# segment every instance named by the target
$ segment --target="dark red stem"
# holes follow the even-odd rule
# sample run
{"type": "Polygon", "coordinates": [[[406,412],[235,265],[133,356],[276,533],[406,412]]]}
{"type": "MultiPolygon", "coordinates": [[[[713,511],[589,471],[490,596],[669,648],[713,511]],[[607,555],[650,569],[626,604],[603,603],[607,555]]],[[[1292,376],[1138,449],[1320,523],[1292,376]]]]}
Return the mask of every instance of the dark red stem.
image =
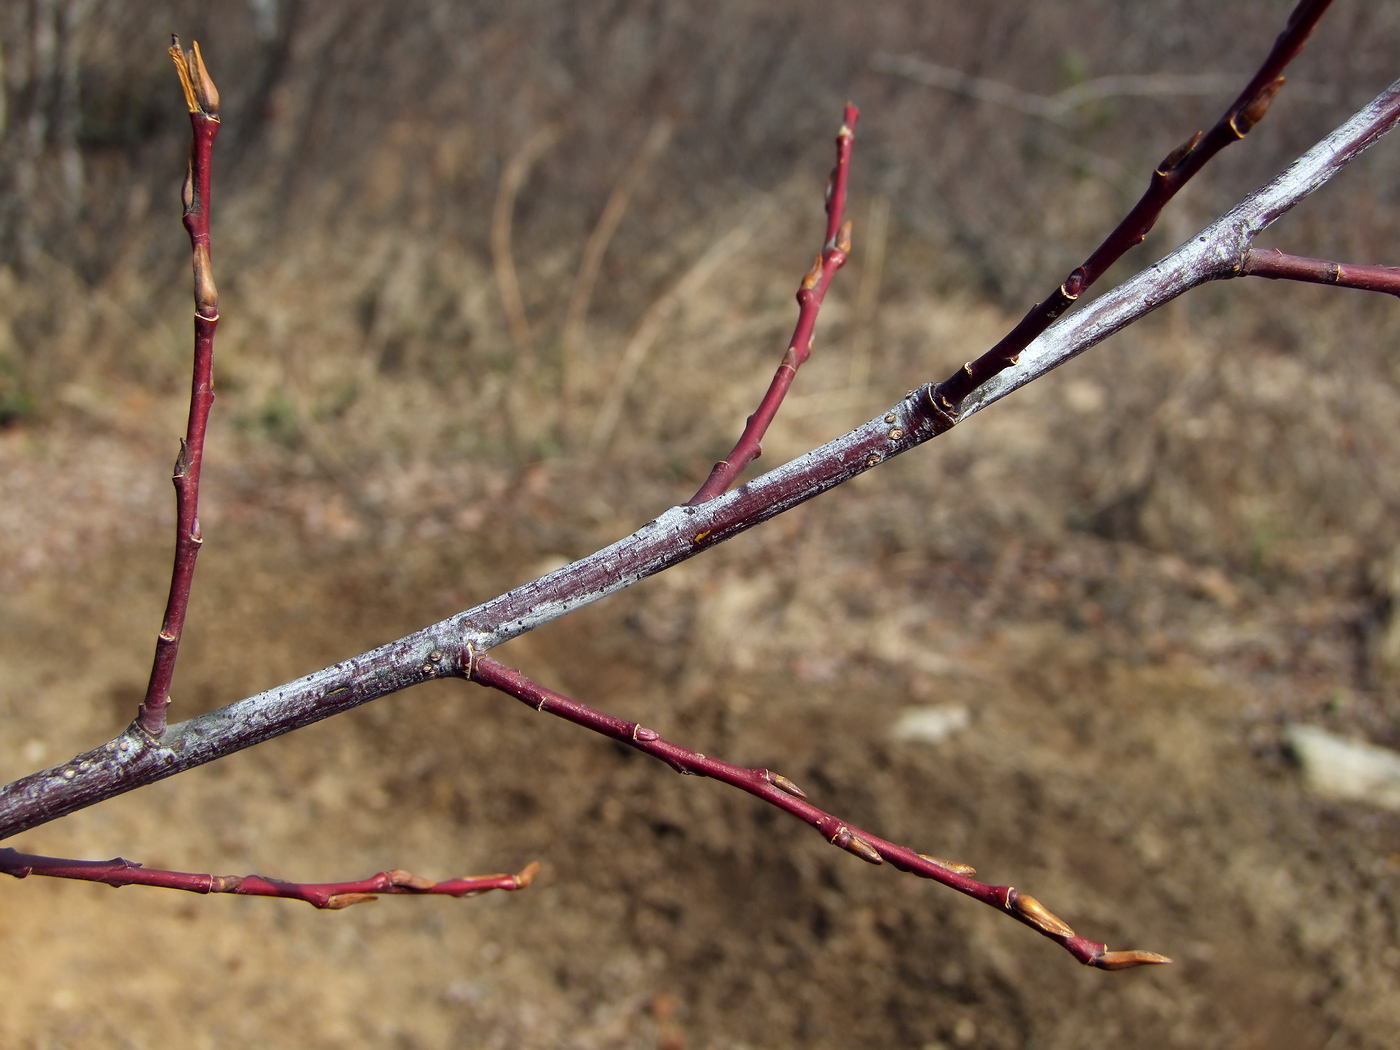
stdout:
{"type": "Polygon", "coordinates": [[[228,876],[149,869],[120,857],[109,861],[82,861],[31,855],[5,848],[0,849],[0,871],[18,878],[36,875],[103,883],[110,886],[145,885],[203,894],[224,893],[302,900],[320,909],[338,909],[376,899],[377,895],[444,895],[461,898],[473,896],[492,890],[512,891],[529,886],[540,866],[534,862],[519,873],[469,877],[434,882],[401,870],[382,872],[362,880],[322,884],[289,882],[256,875],[228,876]]]}
{"type": "Polygon", "coordinates": [[[896,869],[939,882],[1015,918],[1065,947],[1080,962],[1108,970],[1172,960],[1155,953],[1136,951],[1108,952],[1104,944],[1081,937],[1033,898],[1010,887],[990,885],[971,878],[974,868],[934,858],[875,836],[809,803],[801,790],[787,778],[769,770],[744,768],[688,749],[661,738],[656,731],[610,715],[545,688],[519,672],[483,655],[475,655],[464,673],[471,680],[506,693],[541,712],[552,714],[632,747],[663,762],[681,774],[709,777],[744,791],[808,823],[828,841],[872,864],[890,863],[896,869]]]}
{"type": "Polygon", "coordinates": [[[209,97],[212,87],[196,50],[185,57],[176,40],[172,50],[191,109],[192,141],[183,197],[183,222],[191,240],[194,277],[194,363],[187,429],[172,473],[177,503],[176,544],[169,596],[157,642],[148,687],[136,721],[146,732],[158,738],[165,732],[169,692],[187,612],[197,557],[203,541],[197,511],[203,452],[209,414],[214,399],[213,370],[214,335],[219,317],[217,292],[212,273],[210,246],[211,164],[213,143],[220,126],[216,93],[209,97]]]}
{"type": "Polygon", "coordinates": [[[1127,251],[1143,241],[1172,197],[1222,149],[1245,136],[1263,117],[1283,83],[1282,72],[1298,54],[1333,0],[1300,0],[1262,66],[1209,132],[1199,132],[1171,152],[1154,171],[1147,190],[1133,208],[1084,263],[1077,267],[1049,297],[1035,305],[995,346],[935,387],[935,405],[955,417],[963,399],[993,376],[1016,363],[1021,352],[1063,314],[1127,251]]]}
{"type": "Polygon", "coordinates": [[[1256,276],[1271,279],[1283,279],[1377,292],[1400,296],[1400,268],[1375,265],[1356,265],[1287,254],[1275,249],[1266,250],[1249,249],[1239,272],[1240,276],[1256,276]]]}
{"type": "Polygon", "coordinates": [[[785,354],[758,408],[748,419],[744,431],[728,456],[716,464],[705,482],[686,505],[695,506],[725,492],[741,471],[760,455],[762,438],[776,415],[799,368],[809,358],[818,314],[831,280],[847,259],[850,249],[850,224],[844,220],[851,150],[859,111],[855,105],[847,103],[836,142],[836,162],[829,181],[826,204],[827,224],[823,249],[802,281],[796,296],[799,304],[799,318],[785,354]]]}

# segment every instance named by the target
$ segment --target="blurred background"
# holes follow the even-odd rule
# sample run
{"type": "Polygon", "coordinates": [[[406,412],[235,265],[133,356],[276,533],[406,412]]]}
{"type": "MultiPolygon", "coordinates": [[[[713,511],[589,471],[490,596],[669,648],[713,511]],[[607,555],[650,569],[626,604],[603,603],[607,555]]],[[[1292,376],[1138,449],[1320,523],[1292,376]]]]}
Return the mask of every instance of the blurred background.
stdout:
{"type": "MultiPolygon", "coordinates": [[[[841,853],[756,804],[458,683],[407,693],[23,836],[20,849],[321,882],[401,866],[432,877],[545,865],[529,892],[467,901],[396,899],[327,915],[296,904],[28,881],[0,886],[0,1033],[6,1046],[1049,1048],[1107,1041],[1179,1047],[1385,1047],[1400,1024],[1400,818],[1378,802],[1318,797],[1285,742],[1293,723],[1400,747],[1400,383],[1396,305],[1378,296],[1256,281],[1203,288],[925,448],[627,593],[511,644],[499,655],[549,684],[709,753],[785,772],[834,813],[1033,893],[1088,937],[1174,955],[1176,966],[1117,975],[1080,970],[1056,947],[972,902],[841,853]]],[[[174,694],[177,717],[219,706],[437,620],[614,540],[692,493],[756,404],[796,317],[791,297],[823,235],[822,193],[844,101],[860,104],[850,202],[856,245],[823,310],[815,351],[765,446],[765,468],[843,432],[987,347],[1101,240],[1170,149],[1215,118],[1260,63],[1293,6],[1285,0],[1042,3],[586,2],[11,0],[0,8],[0,762],[7,781],[105,740],[134,716],[165,596],[173,505],[166,482],[184,420],[190,338],[189,250],[177,203],[190,130],[166,45],[197,38],[222,96],[212,234],[222,313],[202,515],[206,541],[174,694]],[[1165,74],[1144,96],[1107,77],[1165,74]]],[[[1110,280],[1158,259],[1313,143],[1397,76],[1400,7],[1338,0],[1262,125],[1206,168],[1110,280]]],[[[1263,245],[1357,262],[1400,262],[1400,142],[1385,141],[1268,234],[1263,245]]]]}

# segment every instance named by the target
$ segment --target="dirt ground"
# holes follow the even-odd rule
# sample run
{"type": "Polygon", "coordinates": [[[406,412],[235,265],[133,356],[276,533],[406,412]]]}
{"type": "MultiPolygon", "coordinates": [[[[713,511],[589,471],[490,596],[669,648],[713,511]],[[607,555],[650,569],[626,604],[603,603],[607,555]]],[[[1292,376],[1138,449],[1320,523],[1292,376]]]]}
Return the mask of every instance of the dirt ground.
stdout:
{"type": "MultiPolygon", "coordinates": [[[[6,878],[0,882],[0,1050],[124,1048],[811,1050],[1067,1050],[1084,1046],[1258,1050],[1382,1050],[1400,1030],[1400,813],[1312,797],[1283,740],[1297,721],[1400,749],[1400,320],[1392,299],[1235,281],[1202,289],[919,450],[650,581],[505,646],[497,655],[556,688],[704,752],[785,773],[829,812],[1032,894],[1089,938],[1172,955],[1174,965],[1113,974],[1086,969],[1018,923],[933,884],[867,865],[749,797],[670,769],[471,685],[436,682],[7,841],[28,852],[321,882],[401,868],[435,878],[543,867],[528,891],[470,899],[396,898],[325,914],[298,903],[6,878]],[[904,717],[932,710],[950,731],[938,742],[899,737],[904,717]]],[[[1153,164],[1224,104],[1213,96],[1102,101],[1064,126],[876,72],[876,56],[907,51],[1047,95],[1110,73],[1158,71],[1247,75],[1288,15],[1284,0],[853,5],[749,0],[719,6],[341,0],[225,5],[145,3],[0,7],[10,130],[0,140],[0,783],[61,761],[116,734],[136,713],[167,587],[174,462],[189,349],[188,249],[175,212],[189,129],[163,52],[172,24],[201,37],[225,99],[213,228],[221,315],[199,571],[173,694],[177,718],[218,707],[418,629],[615,540],[690,494],[751,412],[792,330],[792,294],[816,247],[833,124],[846,97],[863,105],[851,194],[856,246],[824,309],[815,352],[764,446],[765,468],[845,431],[989,346],[1131,206],[1153,164]],[[505,174],[544,127],[559,134],[511,202],[514,239],[498,237],[505,174]],[[92,16],[74,46],[33,28],[60,10],[92,16]],[[508,324],[501,294],[504,257],[514,259],[527,326],[508,324]],[[585,289],[583,258],[610,211],[618,220],[585,289]],[[674,130],[649,170],[639,144],[674,130]]],[[[1393,78],[1400,24],[1394,4],[1338,3],[1261,127],[1195,181],[1121,273],[1161,256],[1317,139],[1393,78]]],[[[1386,141],[1286,221],[1267,245],[1361,262],[1398,261],[1400,142],[1386,141]]]]}
{"type": "MultiPolygon", "coordinates": [[[[1307,797],[1281,742],[1281,725],[1297,717],[1386,739],[1386,694],[1355,688],[1357,603],[1332,596],[1303,561],[1272,583],[1082,528],[998,528],[989,514],[1018,475],[1037,474],[1024,506],[1054,504],[1055,472],[1036,466],[1036,434],[1079,412],[1129,353],[1055,377],[916,454],[608,602],[511,644],[501,654],[551,684],[711,753],[784,771],[831,811],[1033,893],[1090,937],[1171,954],[1176,965],[1116,974],[1087,970],[1019,925],[928,883],[869,867],[747,797],[686,777],[469,685],[441,684],[389,700],[22,836],[21,849],[183,868],[328,881],[398,866],[436,877],[544,865],[528,892],[469,900],[393,899],[330,914],[296,904],[29,880],[0,887],[0,1027],[6,1047],[784,1047],[1041,1048],[1090,1045],[1294,1048],[1386,1047],[1400,1024],[1400,817],[1307,797]],[[939,744],[893,741],[890,727],[909,706],[964,707],[969,723],[939,744]],[[957,532],[955,519],[986,531],[979,546],[957,532]]],[[[176,703],[186,713],[228,702],[444,616],[607,540],[684,493],[674,475],[582,470],[547,460],[500,472],[399,471],[402,516],[364,517],[331,479],[225,425],[209,467],[204,552],[176,703]]],[[[163,596],[167,497],[160,479],[181,406],[120,388],[53,423],[3,432],[3,769],[17,775],[103,740],[132,717],[163,596]]],[[[776,455],[833,431],[832,420],[797,403],[776,455]]],[[[994,312],[951,305],[969,339],[1000,322],[994,312]]]]}

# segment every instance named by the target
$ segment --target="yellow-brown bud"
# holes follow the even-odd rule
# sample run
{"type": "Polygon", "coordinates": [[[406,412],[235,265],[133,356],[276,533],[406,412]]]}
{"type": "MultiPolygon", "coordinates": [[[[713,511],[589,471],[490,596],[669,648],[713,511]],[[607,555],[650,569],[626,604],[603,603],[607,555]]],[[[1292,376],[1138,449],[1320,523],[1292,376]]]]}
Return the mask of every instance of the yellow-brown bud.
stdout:
{"type": "Polygon", "coordinates": [[[871,864],[879,865],[884,863],[883,858],[873,845],[859,836],[851,835],[848,841],[843,844],[843,848],[871,864]]]}
{"type": "Polygon", "coordinates": [[[976,874],[976,868],[970,865],[950,861],[930,855],[919,853],[919,857],[955,874],[969,876],[976,874]]]}
{"type": "Polygon", "coordinates": [[[768,775],[769,782],[789,795],[805,800],[808,796],[793,782],[784,776],[770,771],[768,775]]]}
{"type": "Polygon", "coordinates": [[[1193,136],[1170,152],[1157,167],[1156,173],[1161,176],[1166,176],[1184,160],[1195,148],[1203,136],[1203,131],[1197,131],[1193,136]]]}
{"type": "Polygon", "coordinates": [[[379,898],[375,894],[351,892],[332,895],[322,907],[326,910],[340,910],[357,904],[375,901],[379,898]]]}
{"type": "Polygon", "coordinates": [[[1230,124],[1232,129],[1238,137],[1242,138],[1263,118],[1272,102],[1286,81],[1286,77],[1281,76],[1262,88],[1240,113],[1231,118],[1230,124]]]}
{"type": "Polygon", "coordinates": [[[416,890],[430,890],[436,885],[434,881],[414,874],[405,870],[394,870],[389,873],[390,882],[392,886],[416,890]]]}
{"type": "Polygon", "coordinates": [[[1011,909],[1017,914],[1049,935],[1064,937],[1074,937],[1075,933],[1069,925],[1042,905],[1038,900],[1028,894],[1016,893],[1010,902],[1011,909]]]}
{"type": "Polygon", "coordinates": [[[196,245],[193,255],[194,281],[194,294],[197,312],[209,320],[218,316],[218,295],[212,272],[212,266],[207,246],[201,243],[196,245]]]}
{"type": "Polygon", "coordinates": [[[1171,958],[1154,952],[1139,950],[1128,950],[1124,951],[1106,951],[1090,961],[1090,965],[1107,970],[1115,970],[1131,968],[1142,965],[1152,965],[1169,964],[1173,962],[1171,958]]]}
{"type": "Polygon", "coordinates": [[[194,40],[192,53],[188,56],[190,72],[195,98],[202,112],[218,120],[220,99],[218,91],[211,78],[204,63],[198,42],[194,40]]]}

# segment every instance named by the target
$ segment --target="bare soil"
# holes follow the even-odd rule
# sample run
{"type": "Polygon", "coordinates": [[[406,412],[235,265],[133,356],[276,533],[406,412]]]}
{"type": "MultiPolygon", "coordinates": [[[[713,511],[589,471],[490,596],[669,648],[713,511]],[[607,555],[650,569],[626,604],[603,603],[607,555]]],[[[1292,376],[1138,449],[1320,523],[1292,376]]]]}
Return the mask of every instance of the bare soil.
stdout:
{"type": "MultiPolygon", "coordinates": [[[[957,512],[974,523],[1000,499],[1029,433],[1081,405],[1114,365],[1109,358],[966,426],[982,430],[884,469],[615,599],[512,644],[501,655],[554,685],[715,755],[783,771],[833,812],[1032,892],[1084,934],[1172,955],[1176,965],[1113,975],[1084,969],[1023,927],[938,887],[866,864],[722,785],[691,779],[470,685],[441,684],[402,695],[28,834],[14,844],[31,851],[324,881],[400,866],[434,877],[544,865],[528,892],[469,900],[393,899],[329,914],[298,904],[29,880],[0,887],[0,1042],[15,1047],[1057,1047],[1093,1045],[1292,1048],[1387,1047],[1400,1027],[1400,817],[1308,798],[1279,741],[1282,722],[1300,716],[1384,737],[1386,700],[1352,689],[1356,610],[1321,586],[1293,590],[1087,529],[988,528],[979,548],[940,526],[964,452],[979,449],[985,484],[957,512]],[[889,728],[908,706],[965,705],[971,724],[939,745],[891,741],[889,728]]],[[[185,714],[228,702],[439,618],[609,539],[685,493],[664,471],[626,490],[621,478],[548,461],[468,475],[398,472],[416,516],[361,517],[335,483],[293,456],[227,432],[223,465],[211,460],[204,557],[175,702],[185,714]]],[[[138,702],[165,581],[163,463],[179,404],[110,399],[111,411],[0,434],[4,466],[3,769],[16,775],[84,749],[126,724],[138,702]]],[[[798,407],[794,447],[832,424],[798,407]]],[[[1023,502],[1053,503],[1053,472],[1023,502]]]]}

